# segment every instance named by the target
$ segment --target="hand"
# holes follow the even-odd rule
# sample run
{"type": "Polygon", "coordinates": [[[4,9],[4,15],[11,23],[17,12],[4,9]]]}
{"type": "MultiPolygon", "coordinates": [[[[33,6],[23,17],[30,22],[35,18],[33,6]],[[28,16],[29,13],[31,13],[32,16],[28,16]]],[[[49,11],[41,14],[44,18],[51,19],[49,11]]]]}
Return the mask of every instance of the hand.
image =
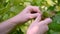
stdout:
{"type": "Polygon", "coordinates": [[[35,6],[29,6],[27,7],[20,13],[16,16],[14,18],[15,23],[16,21],[21,23],[22,22],[28,21],[29,19],[36,18],[40,13],[41,15],[40,9],[39,11],[39,7],[35,6]],[[34,12],[36,13],[31,13],[34,12]]]}
{"type": "Polygon", "coordinates": [[[52,22],[53,21],[49,18],[45,18],[47,19],[40,21],[41,19],[41,15],[39,15],[35,20],[29,27],[27,31],[27,34],[43,34],[48,31],[49,27],[48,29],[48,24],[52,22]]]}

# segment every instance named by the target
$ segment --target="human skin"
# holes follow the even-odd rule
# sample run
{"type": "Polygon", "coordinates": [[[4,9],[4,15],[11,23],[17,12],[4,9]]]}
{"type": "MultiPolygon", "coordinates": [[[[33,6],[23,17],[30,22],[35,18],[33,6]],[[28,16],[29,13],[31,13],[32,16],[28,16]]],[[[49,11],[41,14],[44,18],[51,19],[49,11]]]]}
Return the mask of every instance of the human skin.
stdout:
{"type": "Polygon", "coordinates": [[[27,34],[44,34],[48,31],[49,27],[48,29],[48,24],[52,22],[53,21],[49,18],[47,18],[41,21],[41,15],[39,15],[34,21],[33,23],[32,21],[32,23],[29,27],[27,31],[27,34]]]}
{"type": "Polygon", "coordinates": [[[41,14],[39,8],[40,7],[34,6],[30,6],[26,7],[24,10],[20,11],[22,12],[13,17],[1,23],[0,24],[0,34],[6,34],[12,30],[17,24],[22,24],[30,19],[35,18],[40,14],[41,14]],[[34,11],[37,12],[33,14],[30,12],[32,12],[34,11]]]}
{"type": "Polygon", "coordinates": [[[41,11],[39,10],[39,7],[36,6],[29,6],[25,8],[23,11],[21,11],[21,13],[17,14],[17,15],[1,23],[0,23],[0,34],[6,34],[9,33],[17,24],[23,24],[25,22],[33,18],[36,18],[36,20],[34,22],[33,21],[29,28],[28,27],[27,34],[39,34],[39,33],[42,34],[47,31],[48,28],[47,26],[47,24],[51,22],[51,19],[50,18],[45,19],[46,20],[40,21],[41,20],[41,15],[42,15],[41,11]],[[36,13],[31,13],[31,12],[36,12],[36,13]],[[37,29],[33,30],[35,28],[37,27],[37,29]],[[35,24],[35,23],[37,23],[35,24]],[[38,30],[40,30],[38,31],[38,30]],[[33,31],[31,32],[31,31],[33,31]],[[38,32],[38,33],[37,33],[38,32]]]}

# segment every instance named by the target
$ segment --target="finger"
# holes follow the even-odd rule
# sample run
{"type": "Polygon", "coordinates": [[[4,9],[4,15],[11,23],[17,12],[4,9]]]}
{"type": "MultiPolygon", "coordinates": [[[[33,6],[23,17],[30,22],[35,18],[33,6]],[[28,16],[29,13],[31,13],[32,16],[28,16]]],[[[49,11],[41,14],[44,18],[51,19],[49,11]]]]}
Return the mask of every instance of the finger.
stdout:
{"type": "Polygon", "coordinates": [[[40,22],[40,24],[48,24],[52,22],[52,19],[48,18],[46,18],[46,19],[40,22]]]}
{"type": "Polygon", "coordinates": [[[35,18],[40,14],[38,13],[34,13],[36,14],[29,14],[29,16],[28,16],[30,19],[35,18]]]}
{"type": "Polygon", "coordinates": [[[41,19],[41,15],[38,13],[36,14],[31,15],[37,18],[32,22],[32,25],[31,23],[32,26],[37,24],[41,19]]]}
{"type": "Polygon", "coordinates": [[[29,9],[30,12],[34,11],[35,12],[41,13],[41,10],[40,12],[39,7],[35,6],[28,6],[27,9],[29,9]]]}
{"type": "Polygon", "coordinates": [[[35,22],[39,22],[41,19],[41,15],[39,14],[35,20],[35,22]]]}
{"type": "Polygon", "coordinates": [[[35,6],[33,8],[32,6],[32,11],[34,11],[40,13],[39,7],[35,6]]]}

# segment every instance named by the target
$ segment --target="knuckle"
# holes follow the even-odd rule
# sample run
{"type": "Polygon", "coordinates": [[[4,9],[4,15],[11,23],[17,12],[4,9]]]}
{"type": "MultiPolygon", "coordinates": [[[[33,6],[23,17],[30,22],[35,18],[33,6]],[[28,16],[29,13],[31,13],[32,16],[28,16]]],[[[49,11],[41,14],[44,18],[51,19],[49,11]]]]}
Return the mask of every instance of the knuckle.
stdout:
{"type": "Polygon", "coordinates": [[[39,9],[39,7],[37,6],[34,7],[37,9],[39,9]]]}
{"type": "Polygon", "coordinates": [[[27,9],[32,10],[32,7],[34,6],[27,6],[27,9]]]}
{"type": "Polygon", "coordinates": [[[32,6],[27,6],[27,8],[30,8],[34,6],[32,6]]]}

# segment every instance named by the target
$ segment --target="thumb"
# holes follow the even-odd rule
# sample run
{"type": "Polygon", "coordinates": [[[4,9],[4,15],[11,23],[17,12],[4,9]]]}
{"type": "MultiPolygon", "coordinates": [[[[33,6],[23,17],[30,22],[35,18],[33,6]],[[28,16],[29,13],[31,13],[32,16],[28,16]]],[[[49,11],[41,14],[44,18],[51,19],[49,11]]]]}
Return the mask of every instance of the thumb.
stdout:
{"type": "Polygon", "coordinates": [[[40,24],[48,24],[52,22],[52,19],[48,18],[46,18],[46,19],[40,22],[40,24]]]}

